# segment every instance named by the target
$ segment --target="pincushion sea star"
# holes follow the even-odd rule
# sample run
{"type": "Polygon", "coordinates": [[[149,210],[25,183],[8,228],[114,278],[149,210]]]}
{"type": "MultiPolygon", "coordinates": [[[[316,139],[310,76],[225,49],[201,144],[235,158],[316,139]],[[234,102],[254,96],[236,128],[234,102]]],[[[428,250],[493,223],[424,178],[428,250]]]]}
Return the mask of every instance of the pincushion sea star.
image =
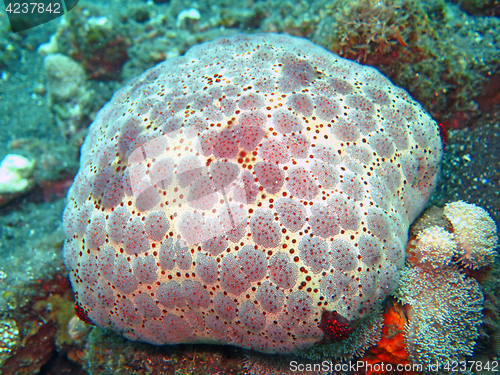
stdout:
{"type": "Polygon", "coordinates": [[[421,211],[435,185],[442,153],[439,127],[408,93],[396,87],[376,70],[341,58],[306,40],[285,35],[261,34],[223,38],[191,48],[185,55],[160,64],[125,85],[98,114],[83,145],[80,170],[69,193],[63,221],[68,238],[63,250],[79,309],[95,324],[116,330],[128,338],[156,344],[193,343],[225,343],[269,353],[286,353],[312,348],[315,343],[341,340],[379,310],[381,302],[395,289],[404,260],[409,225],[421,211]],[[325,326],[321,316],[330,317],[325,326]]]}

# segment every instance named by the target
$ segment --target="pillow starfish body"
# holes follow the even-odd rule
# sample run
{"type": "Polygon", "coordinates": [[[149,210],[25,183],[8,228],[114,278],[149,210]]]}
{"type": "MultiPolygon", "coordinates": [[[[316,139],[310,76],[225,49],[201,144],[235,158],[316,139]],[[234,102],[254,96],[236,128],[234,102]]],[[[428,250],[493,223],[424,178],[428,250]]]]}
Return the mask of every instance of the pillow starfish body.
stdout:
{"type": "Polygon", "coordinates": [[[288,353],[345,339],[361,321],[378,312],[384,298],[395,290],[404,263],[408,226],[422,210],[436,183],[442,151],[439,127],[408,93],[396,87],[377,70],[339,57],[306,40],[285,35],[261,34],[224,38],[193,47],[184,56],[168,60],[145,72],[122,88],[98,114],[83,145],[80,169],[69,194],[63,222],[68,237],[63,250],[81,315],[100,327],[109,327],[132,339],[157,344],[194,343],[222,343],[270,353],[288,353]]]}

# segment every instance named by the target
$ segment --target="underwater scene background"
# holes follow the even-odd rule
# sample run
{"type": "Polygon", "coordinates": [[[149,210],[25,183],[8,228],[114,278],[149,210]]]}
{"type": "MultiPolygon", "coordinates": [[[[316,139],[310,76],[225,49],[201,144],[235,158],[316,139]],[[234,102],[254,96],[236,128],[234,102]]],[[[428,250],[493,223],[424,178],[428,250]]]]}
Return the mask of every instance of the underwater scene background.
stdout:
{"type": "MultiPolygon", "coordinates": [[[[63,17],[18,33],[11,32],[7,11],[0,11],[0,239],[0,374],[277,374],[300,373],[362,374],[417,373],[408,368],[397,371],[381,364],[433,363],[448,358],[467,362],[468,366],[428,368],[428,373],[487,373],[500,371],[495,365],[500,351],[500,296],[497,233],[500,217],[500,10],[498,1],[385,0],[251,1],[114,0],[110,1],[81,1],[63,17]],[[228,345],[190,344],[158,346],[127,340],[117,333],[85,323],[87,314],[76,304],[63,255],[63,245],[68,235],[62,223],[68,192],[80,167],[81,147],[98,112],[126,82],[162,61],[184,55],[192,46],[235,34],[280,33],[306,38],[327,50],[358,63],[375,67],[396,85],[404,89],[440,124],[444,150],[440,176],[426,210],[409,230],[409,242],[406,249],[407,267],[401,274],[401,286],[385,299],[380,320],[371,337],[354,336],[364,343],[354,346],[352,354],[335,357],[268,354],[228,345]],[[432,322],[418,316],[424,310],[439,318],[432,322]],[[458,201],[476,205],[485,210],[447,204],[458,201]],[[342,363],[360,363],[359,367],[333,367],[342,363]],[[437,269],[447,269],[437,277],[428,276],[437,269]],[[410,324],[421,318],[419,329],[410,324]],[[328,366],[314,367],[326,359],[328,366]],[[419,299],[423,294],[437,297],[419,299]],[[431,252],[440,253],[437,261],[431,252]]],[[[327,317],[340,332],[343,320],[327,317]]]]}

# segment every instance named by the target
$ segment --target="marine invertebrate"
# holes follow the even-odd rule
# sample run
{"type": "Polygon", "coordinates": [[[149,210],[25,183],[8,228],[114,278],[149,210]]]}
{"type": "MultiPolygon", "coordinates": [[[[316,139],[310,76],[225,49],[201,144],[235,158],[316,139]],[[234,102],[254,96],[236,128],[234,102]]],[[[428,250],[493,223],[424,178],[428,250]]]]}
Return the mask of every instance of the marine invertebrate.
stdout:
{"type": "Polygon", "coordinates": [[[427,365],[437,362],[441,366],[450,361],[461,361],[467,356],[472,355],[476,339],[479,335],[478,328],[482,321],[483,294],[477,281],[471,277],[467,277],[454,268],[446,267],[430,270],[425,270],[418,267],[404,269],[402,273],[399,287],[396,295],[401,302],[408,305],[408,314],[410,318],[405,328],[405,345],[410,358],[415,362],[427,365]]]}
{"type": "MultiPolygon", "coordinates": [[[[124,65],[128,59],[127,49],[132,43],[124,26],[110,16],[101,15],[102,9],[92,6],[84,8],[76,8],[67,14],[66,22],[60,25],[56,35],[58,50],[68,55],[81,64],[90,79],[118,79],[124,65]]],[[[143,12],[137,8],[134,13],[139,19],[143,12]]]]}
{"type": "Polygon", "coordinates": [[[83,126],[81,124],[87,124],[93,107],[92,102],[95,92],[86,85],[86,79],[85,72],[79,63],[67,56],[59,53],[54,53],[46,55],[43,61],[43,66],[46,78],[49,97],[49,105],[58,126],[62,134],[68,138],[83,126]]]}
{"type": "Polygon", "coordinates": [[[35,162],[24,157],[24,156],[13,154],[7,154],[0,164],[0,194],[15,194],[25,192],[33,183],[32,178],[35,162]]]}
{"type": "Polygon", "coordinates": [[[457,246],[460,259],[459,260],[464,266],[474,269],[480,268],[491,264],[497,253],[495,249],[498,243],[497,230],[495,223],[486,211],[481,207],[461,201],[457,201],[446,205],[443,212],[445,217],[452,223],[454,236],[457,246]]]}
{"type": "MultiPolygon", "coordinates": [[[[477,126],[472,121],[480,112],[487,113],[478,96],[485,96],[485,87],[498,70],[498,48],[489,42],[475,38],[470,30],[484,35],[493,27],[487,22],[483,22],[481,17],[474,17],[457,9],[451,2],[440,1],[432,2],[418,2],[411,0],[354,0],[334,3],[326,6],[332,8],[330,15],[317,9],[318,21],[304,35],[312,35],[314,41],[343,56],[377,67],[397,84],[407,89],[435,118],[449,129],[468,126],[477,126]],[[448,42],[457,34],[463,36],[460,45],[448,42]],[[438,60],[440,56],[449,56],[444,64],[438,60]],[[482,56],[475,62],[473,56],[482,56]],[[452,12],[456,16],[452,18],[448,17],[452,12]]],[[[295,15],[295,25],[299,24],[299,20],[311,16],[306,12],[307,16],[295,15]]],[[[462,5],[468,2],[459,1],[462,5]]],[[[492,7],[485,6],[491,11],[492,7]]]]}
{"type": "Polygon", "coordinates": [[[343,358],[363,350],[380,336],[380,303],[396,288],[409,226],[422,209],[434,187],[443,149],[438,126],[404,90],[397,88],[375,70],[336,56],[306,40],[283,35],[264,34],[220,39],[190,49],[185,56],[163,62],[127,84],[97,115],[82,149],[81,167],[70,190],[63,223],[68,238],[63,249],[80,312],[98,326],[112,328],[128,338],[155,344],[217,342],[270,353],[287,353],[308,349],[311,356],[333,353],[343,358]],[[320,327],[324,312],[331,322],[320,327]],[[323,327],[331,334],[327,341],[323,327]]]}
{"type": "Polygon", "coordinates": [[[416,42],[421,33],[427,31],[429,21],[427,16],[421,7],[406,0],[398,1],[387,1],[359,0],[343,4],[335,16],[337,29],[332,30],[335,42],[332,48],[340,54],[359,61],[378,62],[384,64],[390,64],[390,58],[406,61],[421,58],[421,52],[416,47],[416,42]],[[412,52],[416,56],[411,56],[412,52]]]}
{"type": "MultiPolygon", "coordinates": [[[[405,365],[409,363],[408,355],[405,349],[405,344],[404,335],[406,320],[402,305],[399,304],[395,301],[391,301],[390,303],[383,313],[384,321],[381,338],[376,344],[376,345],[370,348],[362,359],[366,363],[372,365],[379,364],[382,362],[386,364],[401,364],[405,365]]],[[[376,371],[372,373],[377,373],[376,371]]]]}
{"type": "Polygon", "coordinates": [[[457,255],[457,245],[453,235],[440,226],[435,225],[419,232],[416,239],[408,246],[411,257],[409,260],[411,264],[415,265],[422,268],[439,268],[450,264],[455,256],[457,255]]]}
{"type": "Polygon", "coordinates": [[[497,243],[496,227],[493,221],[485,210],[474,205],[459,201],[447,204],[444,208],[431,207],[412,225],[410,241],[407,248],[409,254],[408,265],[402,273],[401,280],[395,295],[406,306],[408,319],[405,329],[406,349],[412,361],[424,364],[436,363],[442,366],[448,361],[459,361],[473,354],[474,347],[479,334],[479,326],[483,320],[482,310],[484,297],[478,282],[471,275],[479,276],[480,272],[466,272],[466,268],[478,269],[490,265],[496,254],[495,248],[497,243]]]}
{"type": "Polygon", "coordinates": [[[81,96],[82,87],[84,84],[86,79],[84,70],[76,61],[65,55],[58,53],[54,53],[45,56],[43,63],[45,74],[47,78],[47,87],[51,104],[52,105],[59,102],[66,102],[71,100],[77,96],[81,96]]]}

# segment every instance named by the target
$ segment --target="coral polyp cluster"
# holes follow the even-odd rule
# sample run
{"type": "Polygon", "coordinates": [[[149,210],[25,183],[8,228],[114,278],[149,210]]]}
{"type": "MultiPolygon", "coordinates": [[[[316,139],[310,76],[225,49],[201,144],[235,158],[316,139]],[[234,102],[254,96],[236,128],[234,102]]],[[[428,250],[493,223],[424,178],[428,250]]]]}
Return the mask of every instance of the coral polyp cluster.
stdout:
{"type": "Polygon", "coordinates": [[[427,364],[436,363],[442,368],[447,363],[462,361],[473,354],[474,348],[479,335],[479,327],[483,321],[483,293],[477,280],[471,276],[470,267],[476,271],[491,265],[497,254],[497,230],[494,222],[485,210],[472,204],[459,201],[447,204],[442,211],[430,210],[435,215],[424,215],[413,226],[417,228],[407,248],[409,254],[407,267],[403,270],[396,296],[405,306],[408,319],[405,329],[405,346],[410,359],[415,363],[427,364]]]}
{"type": "Polygon", "coordinates": [[[395,290],[404,261],[409,225],[421,211],[435,185],[442,153],[439,127],[418,104],[374,69],[338,57],[304,39],[282,35],[264,34],[220,39],[190,49],[185,56],[169,60],[149,70],[116,93],[96,117],[82,148],[81,167],[69,194],[63,221],[68,239],[63,249],[80,313],[99,327],[109,327],[132,339],[157,344],[194,343],[222,343],[269,353],[289,353],[303,350],[320,351],[318,343],[335,346],[339,357],[358,353],[380,336],[380,305],[395,290]]]}
{"type": "Polygon", "coordinates": [[[486,266],[492,263],[497,253],[495,249],[497,246],[498,239],[496,234],[497,230],[495,223],[485,210],[478,206],[460,201],[448,204],[444,208],[444,216],[452,223],[453,229],[453,233],[457,246],[457,250],[460,258],[459,260],[466,268],[477,269],[486,266]]]}
{"type": "Polygon", "coordinates": [[[414,264],[418,264],[419,268],[439,268],[450,264],[457,253],[457,245],[453,235],[440,226],[433,226],[421,231],[411,245],[410,255],[411,257],[409,261],[414,264]]]}
{"type": "Polygon", "coordinates": [[[437,361],[443,365],[448,361],[461,361],[467,356],[472,355],[476,340],[479,335],[479,326],[482,322],[483,295],[477,281],[473,278],[469,277],[450,267],[432,270],[424,270],[417,267],[405,269],[402,274],[399,289],[405,292],[401,299],[405,304],[411,305],[408,309],[409,320],[405,328],[405,346],[410,358],[417,363],[429,364],[437,361]]]}
{"type": "Polygon", "coordinates": [[[461,201],[446,204],[442,212],[442,218],[446,224],[436,225],[430,225],[418,232],[409,244],[408,249],[410,263],[421,268],[437,268],[448,265],[457,264],[465,268],[478,269],[490,265],[493,261],[497,253],[497,229],[494,221],[484,209],[473,204],[469,204],[461,201]]]}

